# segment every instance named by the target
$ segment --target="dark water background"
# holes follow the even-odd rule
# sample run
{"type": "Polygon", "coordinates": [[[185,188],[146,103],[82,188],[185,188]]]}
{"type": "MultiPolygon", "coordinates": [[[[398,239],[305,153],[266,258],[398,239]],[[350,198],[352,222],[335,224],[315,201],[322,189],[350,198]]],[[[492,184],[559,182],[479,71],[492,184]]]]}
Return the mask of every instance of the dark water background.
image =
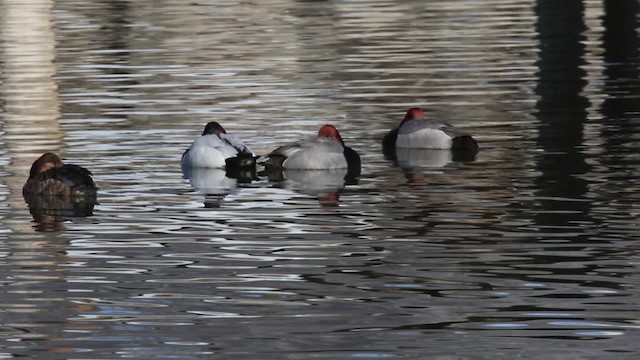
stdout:
{"type": "Polygon", "coordinates": [[[636,359],[640,348],[640,238],[639,234],[640,106],[638,2],[625,0],[455,1],[93,1],[2,0],[0,10],[0,358],[87,359],[636,359]],[[243,138],[258,154],[314,133],[324,123],[334,123],[363,160],[363,172],[356,184],[344,184],[339,173],[290,173],[281,183],[262,178],[242,184],[217,171],[201,172],[186,180],[179,165],[180,156],[208,121],[216,121],[243,138]],[[57,151],[69,162],[90,167],[100,188],[98,202],[86,217],[30,211],[20,192],[31,162],[44,151],[57,151]],[[429,115],[473,132],[482,146],[475,162],[454,162],[447,152],[427,152],[400,164],[385,159],[379,146],[382,137],[412,105],[424,107],[429,115]]]}

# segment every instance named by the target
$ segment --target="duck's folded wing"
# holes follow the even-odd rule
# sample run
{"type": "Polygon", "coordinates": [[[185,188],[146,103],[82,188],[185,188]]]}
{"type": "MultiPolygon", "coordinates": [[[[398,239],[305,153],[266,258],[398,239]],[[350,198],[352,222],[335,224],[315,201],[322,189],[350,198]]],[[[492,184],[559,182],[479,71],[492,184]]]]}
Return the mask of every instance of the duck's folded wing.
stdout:
{"type": "Polygon", "coordinates": [[[56,183],[70,189],[79,188],[95,189],[95,184],[91,176],[92,175],[90,171],[80,166],[71,164],[67,164],[61,167],[54,168],[39,174],[33,179],[33,183],[50,184],[56,183]]]}
{"type": "Polygon", "coordinates": [[[411,120],[402,125],[399,129],[398,135],[403,135],[425,130],[442,130],[450,126],[444,123],[438,121],[430,120],[411,120]]]}
{"type": "Polygon", "coordinates": [[[285,160],[297,152],[303,149],[308,140],[300,141],[284,145],[277,148],[268,154],[263,156],[258,161],[262,163],[268,168],[281,168],[285,160]]]}
{"type": "Polygon", "coordinates": [[[77,165],[69,164],[59,168],[51,169],[55,176],[61,181],[71,188],[76,187],[80,187],[95,188],[95,184],[91,176],[91,172],[87,169],[77,165]]]}
{"type": "Polygon", "coordinates": [[[204,135],[195,140],[190,149],[192,151],[194,151],[200,154],[210,154],[212,153],[217,154],[221,154],[223,159],[236,156],[239,151],[226,140],[214,134],[210,134],[208,135],[204,135]]]}
{"type": "Polygon", "coordinates": [[[253,156],[256,156],[255,155],[252,150],[247,147],[238,136],[234,134],[230,134],[222,133],[221,135],[220,133],[220,138],[223,142],[224,141],[236,149],[237,149],[238,152],[243,153],[249,153],[253,156]]]}
{"type": "Polygon", "coordinates": [[[308,140],[299,141],[281,146],[277,148],[267,155],[267,157],[280,156],[288,157],[306,147],[308,147],[308,140]]]}
{"type": "Polygon", "coordinates": [[[452,138],[467,136],[471,136],[469,133],[461,129],[454,127],[447,123],[438,121],[430,120],[417,120],[415,121],[411,121],[406,123],[399,131],[400,134],[408,134],[427,129],[432,130],[439,130],[443,132],[452,138]]]}

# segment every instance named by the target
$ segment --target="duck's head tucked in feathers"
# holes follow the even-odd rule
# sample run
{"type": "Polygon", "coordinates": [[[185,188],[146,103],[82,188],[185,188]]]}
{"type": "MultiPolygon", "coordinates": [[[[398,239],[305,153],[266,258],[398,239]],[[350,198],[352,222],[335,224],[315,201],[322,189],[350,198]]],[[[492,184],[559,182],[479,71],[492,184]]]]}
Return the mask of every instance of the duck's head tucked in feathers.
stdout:
{"type": "Polygon", "coordinates": [[[48,171],[49,169],[62,167],[63,163],[59,156],[55,153],[47,152],[38,158],[32,165],[30,170],[29,179],[33,179],[35,177],[39,174],[48,171]]]}
{"type": "Polygon", "coordinates": [[[411,120],[426,120],[426,115],[422,109],[417,107],[413,107],[408,110],[405,116],[401,122],[400,125],[401,126],[405,123],[411,120]]]}
{"type": "Polygon", "coordinates": [[[341,136],[335,126],[327,124],[321,127],[318,133],[319,138],[320,137],[324,137],[333,138],[337,140],[344,146],[344,142],[341,136]]]}
{"type": "Polygon", "coordinates": [[[211,134],[215,135],[226,134],[226,132],[222,126],[217,122],[209,122],[205,127],[204,131],[203,131],[202,135],[207,135],[211,134]]]}

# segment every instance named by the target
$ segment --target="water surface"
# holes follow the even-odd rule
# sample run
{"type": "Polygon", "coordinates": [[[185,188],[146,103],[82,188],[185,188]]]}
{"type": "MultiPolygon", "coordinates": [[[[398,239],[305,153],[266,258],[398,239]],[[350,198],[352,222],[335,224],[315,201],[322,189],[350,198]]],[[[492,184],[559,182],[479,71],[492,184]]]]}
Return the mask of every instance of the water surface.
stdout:
{"type": "Polygon", "coordinates": [[[85,359],[156,358],[223,359],[635,359],[638,349],[638,251],[640,112],[638,5],[636,1],[370,1],[156,2],[10,1],[0,1],[0,186],[1,332],[2,357],[85,359]],[[217,170],[183,174],[179,158],[208,121],[217,121],[262,155],[282,144],[313,135],[323,123],[336,124],[347,144],[360,152],[364,167],[358,181],[344,182],[342,174],[289,172],[284,179],[230,179],[217,170]],[[98,204],[82,214],[31,212],[20,192],[32,161],[45,151],[55,151],[68,161],[90,168],[99,187],[98,204]],[[475,158],[460,161],[447,152],[434,151],[404,154],[395,163],[382,155],[380,141],[412,105],[424,107],[428,115],[473,132],[482,148],[475,158]]]}

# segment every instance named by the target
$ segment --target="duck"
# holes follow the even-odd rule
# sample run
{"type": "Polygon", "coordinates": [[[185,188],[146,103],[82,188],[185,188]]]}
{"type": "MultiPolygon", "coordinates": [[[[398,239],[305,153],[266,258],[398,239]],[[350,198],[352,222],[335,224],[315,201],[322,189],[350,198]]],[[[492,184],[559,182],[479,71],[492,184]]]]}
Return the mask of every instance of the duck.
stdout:
{"type": "Polygon", "coordinates": [[[92,173],[87,169],[78,165],[70,164],[64,164],[60,157],[56,154],[51,152],[47,152],[42,155],[32,164],[28,178],[23,187],[23,196],[30,199],[34,196],[47,195],[45,196],[75,197],[89,195],[95,196],[97,188],[95,183],[92,177],[92,173]]]}
{"type": "Polygon", "coordinates": [[[470,134],[463,130],[454,127],[446,123],[434,120],[428,120],[423,110],[418,107],[412,107],[407,112],[405,116],[398,126],[386,134],[383,139],[383,152],[386,154],[394,154],[397,148],[423,149],[446,150],[470,152],[476,153],[479,148],[477,142],[470,134]]]}
{"type": "Polygon", "coordinates": [[[233,134],[228,134],[222,126],[216,121],[207,123],[201,136],[197,138],[183,154],[181,160],[181,166],[186,167],[217,168],[226,169],[255,168],[256,161],[256,157],[252,150],[247,147],[237,135],[233,134]]]}
{"type": "Polygon", "coordinates": [[[294,170],[317,170],[340,169],[347,169],[350,177],[354,177],[360,175],[361,163],[359,154],[354,150],[346,145],[336,127],[330,124],[325,124],[319,130],[317,136],[307,139],[291,143],[277,148],[266,156],[266,160],[264,164],[266,171],[287,169],[294,170]]]}

